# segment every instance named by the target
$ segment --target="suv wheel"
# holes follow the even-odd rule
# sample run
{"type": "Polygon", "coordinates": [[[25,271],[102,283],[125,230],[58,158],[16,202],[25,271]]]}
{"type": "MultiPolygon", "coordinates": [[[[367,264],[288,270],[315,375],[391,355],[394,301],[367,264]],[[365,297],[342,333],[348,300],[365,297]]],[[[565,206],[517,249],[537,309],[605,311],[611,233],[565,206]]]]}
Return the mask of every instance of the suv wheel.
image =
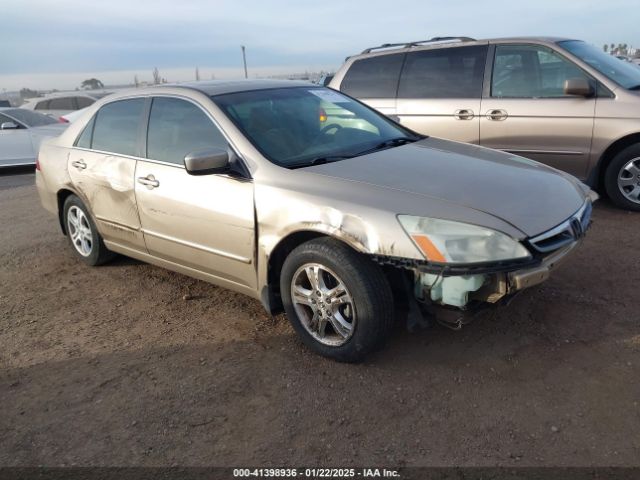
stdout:
{"type": "Polygon", "coordinates": [[[284,262],[280,280],[280,287],[286,313],[294,328],[307,346],[324,356],[340,361],[351,362],[361,361],[368,353],[382,346],[388,336],[393,323],[393,300],[389,284],[381,269],[369,259],[335,239],[323,238],[304,243],[292,251],[284,262]]]}
{"type": "Polygon", "coordinates": [[[613,202],[618,206],[622,208],[636,211],[640,211],[640,144],[635,144],[625,149],[616,155],[612,160],[605,173],[605,185],[607,193],[613,202]]]}
{"type": "Polygon", "coordinates": [[[107,249],[86,207],[79,197],[71,194],[65,201],[63,209],[63,216],[68,239],[75,255],[88,265],[94,266],[102,264],[113,258],[114,254],[107,249]]]}

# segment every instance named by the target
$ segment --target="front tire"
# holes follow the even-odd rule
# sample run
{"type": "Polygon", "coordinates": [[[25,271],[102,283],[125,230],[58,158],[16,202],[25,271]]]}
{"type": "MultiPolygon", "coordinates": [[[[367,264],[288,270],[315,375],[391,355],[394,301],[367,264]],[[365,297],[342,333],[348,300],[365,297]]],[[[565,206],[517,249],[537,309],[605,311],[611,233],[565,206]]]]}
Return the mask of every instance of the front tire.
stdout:
{"type": "Polygon", "coordinates": [[[380,267],[364,256],[356,252],[343,243],[331,238],[322,238],[303,243],[292,251],[285,260],[280,277],[280,289],[286,313],[296,332],[307,346],[321,355],[343,362],[357,362],[363,360],[366,355],[382,346],[388,337],[393,324],[393,298],[389,284],[380,267]]]}
{"type": "Polygon", "coordinates": [[[95,266],[100,265],[112,259],[115,255],[107,249],[99,232],[98,231],[88,210],[80,198],[74,195],[70,195],[64,202],[63,211],[63,216],[66,233],[73,252],[75,256],[90,266],[95,266]]]}
{"type": "Polygon", "coordinates": [[[605,173],[605,187],[608,195],[614,204],[619,207],[627,210],[640,211],[640,144],[635,144],[624,149],[613,158],[605,173]]]}

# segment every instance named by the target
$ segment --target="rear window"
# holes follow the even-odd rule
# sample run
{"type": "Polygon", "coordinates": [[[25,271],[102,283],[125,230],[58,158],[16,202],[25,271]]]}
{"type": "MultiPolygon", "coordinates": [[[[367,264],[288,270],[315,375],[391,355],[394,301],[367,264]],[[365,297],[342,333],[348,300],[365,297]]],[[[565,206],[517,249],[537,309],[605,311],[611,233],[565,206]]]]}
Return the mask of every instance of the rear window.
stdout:
{"type": "Polygon", "coordinates": [[[2,111],[7,115],[14,118],[17,121],[31,127],[35,127],[58,123],[58,121],[50,116],[29,110],[20,108],[15,108],[13,109],[2,111]]]}
{"type": "Polygon", "coordinates": [[[482,93],[482,87],[487,50],[487,46],[473,46],[471,47],[458,47],[411,52],[407,54],[398,89],[398,98],[480,98],[482,93]]]}
{"type": "Polygon", "coordinates": [[[77,107],[79,109],[85,108],[93,104],[95,101],[94,99],[87,97],[76,97],[77,107]]]}
{"type": "Polygon", "coordinates": [[[99,110],[96,117],[91,149],[133,156],[138,156],[137,142],[138,136],[138,129],[142,115],[145,99],[140,98],[123,100],[107,104],[99,110]]]}
{"type": "Polygon", "coordinates": [[[44,110],[48,109],[49,101],[42,101],[37,103],[34,109],[37,110],[44,110]]]}
{"type": "Polygon", "coordinates": [[[51,99],[49,103],[48,109],[53,110],[75,110],[76,108],[73,101],[73,97],[65,97],[59,98],[51,99]]]}
{"type": "Polygon", "coordinates": [[[362,59],[354,62],[349,69],[342,81],[340,90],[347,94],[357,98],[395,98],[397,89],[400,72],[402,65],[404,54],[390,54],[362,59]]]}

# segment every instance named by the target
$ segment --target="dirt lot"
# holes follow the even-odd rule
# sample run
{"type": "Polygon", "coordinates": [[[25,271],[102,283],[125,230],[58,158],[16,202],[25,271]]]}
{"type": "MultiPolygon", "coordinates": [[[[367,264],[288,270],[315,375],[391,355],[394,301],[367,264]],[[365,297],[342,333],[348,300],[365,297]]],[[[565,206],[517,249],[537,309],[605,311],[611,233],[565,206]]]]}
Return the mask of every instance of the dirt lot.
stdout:
{"type": "Polygon", "coordinates": [[[455,333],[438,326],[413,335],[398,326],[387,349],[360,365],[336,364],[305,351],[284,317],[268,318],[257,301],[164,270],[123,258],[105,267],[89,268],[74,260],[55,219],[40,208],[32,176],[3,176],[0,187],[0,465],[315,465],[319,466],[508,465],[640,465],[640,304],[638,290],[640,283],[640,215],[614,210],[605,203],[596,208],[594,225],[583,247],[547,283],[518,297],[509,308],[455,333]]]}

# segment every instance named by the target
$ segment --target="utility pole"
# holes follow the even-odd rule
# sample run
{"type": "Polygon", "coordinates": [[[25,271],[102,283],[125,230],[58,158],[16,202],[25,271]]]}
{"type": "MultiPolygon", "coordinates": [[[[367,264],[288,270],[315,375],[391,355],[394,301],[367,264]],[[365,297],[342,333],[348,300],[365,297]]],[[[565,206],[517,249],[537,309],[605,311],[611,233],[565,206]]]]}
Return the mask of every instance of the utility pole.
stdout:
{"type": "Polygon", "coordinates": [[[246,59],[245,48],[246,47],[242,45],[241,47],[243,59],[244,69],[244,74],[246,80],[248,77],[246,59]]]}

